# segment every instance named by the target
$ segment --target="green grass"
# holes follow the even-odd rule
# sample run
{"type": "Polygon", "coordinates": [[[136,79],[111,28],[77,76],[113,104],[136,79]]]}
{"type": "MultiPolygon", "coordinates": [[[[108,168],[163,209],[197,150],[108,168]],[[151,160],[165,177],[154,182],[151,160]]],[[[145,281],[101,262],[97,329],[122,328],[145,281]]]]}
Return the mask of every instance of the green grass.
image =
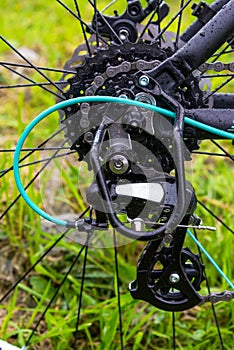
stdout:
{"type": "MultiPolygon", "coordinates": [[[[62,68],[82,39],[79,23],[54,1],[37,0],[33,1],[13,1],[3,0],[2,5],[4,12],[0,25],[0,31],[15,47],[31,49],[38,65],[62,68]]],[[[71,232],[68,237],[60,242],[0,306],[1,338],[19,346],[23,346],[33,327],[38,321],[44,310],[81,248],[80,243],[85,237],[78,237],[77,233],[71,232]]],[[[102,248],[112,244],[109,233],[101,234],[93,242],[89,249],[83,298],[80,330],[77,341],[77,349],[120,350],[118,314],[116,304],[116,280],[113,248],[102,248]]],[[[145,303],[133,300],[128,291],[128,283],[135,278],[137,258],[144,247],[143,243],[132,242],[118,247],[118,254],[124,341],[124,350],[159,349],[172,349],[172,315],[145,303]]],[[[41,220],[26,205],[23,200],[19,200],[12,208],[0,226],[0,295],[4,294],[8,289],[58,238],[62,234],[53,227],[42,227],[41,220]]],[[[42,177],[35,182],[35,186],[29,189],[29,194],[40,206],[53,215],[57,215],[62,212],[79,213],[83,210],[85,201],[85,190],[92,179],[85,166],[77,168],[77,156],[73,155],[66,158],[62,163],[58,158],[42,177]]],[[[77,299],[80,293],[83,256],[84,251],[41,323],[38,332],[32,340],[32,349],[71,349],[76,325],[77,299]]],[[[199,199],[224,220],[227,224],[232,225],[233,199],[233,163],[229,160],[195,155],[188,172],[188,178],[193,184],[199,199]]],[[[23,129],[38,113],[55,103],[55,97],[43,92],[39,87],[3,91],[0,96],[0,116],[1,132],[0,147],[10,148],[14,147],[23,129]]],[[[206,305],[176,314],[177,349],[218,350],[220,345],[210,306],[206,305]]],[[[217,232],[199,232],[199,239],[229,277],[233,276],[233,236],[198,206],[197,214],[202,217],[204,225],[217,226],[217,232]]],[[[233,349],[233,330],[234,308],[233,303],[221,303],[216,307],[219,321],[224,340],[225,349],[233,349]]],[[[0,192],[1,198],[0,209],[2,213],[18,194],[11,172],[1,180],[0,192]]],[[[58,127],[58,115],[54,115],[39,128],[29,139],[25,147],[34,145],[43,140],[58,127]]],[[[208,276],[213,290],[224,291],[228,287],[211,265],[204,259],[208,276]]],[[[25,184],[42,166],[22,167],[22,179],[25,184]]],[[[22,82],[21,79],[2,69],[0,73],[0,82],[8,83],[22,82]]],[[[0,41],[0,53],[4,60],[15,61],[17,57],[0,41]]],[[[12,154],[8,153],[0,156],[0,168],[5,169],[12,165],[12,154]]],[[[89,21],[92,17],[91,8],[83,1],[81,10],[89,21]]],[[[214,149],[209,143],[205,142],[201,145],[203,150],[214,149]]],[[[196,253],[196,248],[188,237],[186,244],[196,253]]],[[[37,73],[31,72],[29,77],[44,81],[37,73]]],[[[39,154],[33,154],[25,163],[39,159],[39,154]]],[[[228,142],[223,143],[233,154],[233,146],[228,142]]],[[[60,79],[60,74],[50,74],[52,79],[60,79]]],[[[102,1],[101,8],[108,2],[102,1]]],[[[47,157],[52,153],[48,152],[43,157],[47,157]]],[[[206,292],[204,285],[201,292],[206,292]]],[[[66,3],[72,5],[73,0],[66,3]]]]}

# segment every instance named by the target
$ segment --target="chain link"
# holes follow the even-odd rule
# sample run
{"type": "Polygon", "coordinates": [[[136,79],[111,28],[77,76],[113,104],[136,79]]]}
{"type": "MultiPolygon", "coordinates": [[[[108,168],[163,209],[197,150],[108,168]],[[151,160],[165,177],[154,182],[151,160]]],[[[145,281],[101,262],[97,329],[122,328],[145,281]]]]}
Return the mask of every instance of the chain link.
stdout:
{"type": "Polygon", "coordinates": [[[216,72],[219,72],[227,70],[231,72],[234,72],[234,62],[229,63],[225,63],[218,61],[217,62],[211,63],[203,63],[203,64],[199,66],[198,70],[204,73],[209,70],[212,70],[216,72]]]}
{"type": "Polygon", "coordinates": [[[203,296],[203,301],[199,304],[202,305],[207,302],[209,302],[213,304],[223,301],[228,302],[232,301],[233,298],[234,300],[234,292],[226,290],[227,291],[216,293],[212,293],[206,296],[203,296]]]}

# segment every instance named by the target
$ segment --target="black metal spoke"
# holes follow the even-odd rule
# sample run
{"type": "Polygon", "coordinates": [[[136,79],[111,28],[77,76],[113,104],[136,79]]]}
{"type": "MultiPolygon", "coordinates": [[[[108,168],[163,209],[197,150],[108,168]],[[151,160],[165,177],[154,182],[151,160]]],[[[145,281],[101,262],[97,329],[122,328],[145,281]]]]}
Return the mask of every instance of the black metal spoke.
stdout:
{"type": "MultiPolygon", "coordinates": [[[[181,29],[181,25],[182,21],[183,11],[181,11],[178,17],[178,22],[176,36],[175,44],[175,48],[176,50],[178,49],[179,39],[181,29]]],[[[180,9],[182,9],[184,5],[184,0],[181,0],[180,5],[180,9]]]]}
{"type": "MultiPolygon", "coordinates": [[[[81,20],[80,22],[81,28],[83,35],[83,37],[85,41],[89,56],[91,57],[92,55],[89,42],[87,36],[85,29],[84,23],[81,20]]],[[[79,9],[78,1],[76,0],[74,0],[75,7],[77,12],[77,16],[78,14],[79,18],[81,18],[80,7],[79,9]]]]}
{"type": "MultiPolygon", "coordinates": [[[[60,147],[57,146],[53,147],[48,147],[42,148],[38,147],[32,148],[23,148],[22,147],[21,152],[23,152],[34,151],[32,152],[40,151],[40,152],[52,150],[67,150],[71,148],[69,147],[60,147]]],[[[15,152],[15,148],[12,148],[8,149],[0,149],[0,152],[3,153],[8,152],[13,153],[15,152]]]]}
{"type": "MultiPolygon", "coordinates": [[[[37,68],[38,69],[42,71],[47,71],[63,73],[70,74],[74,74],[74,70],[69,70],[54,68],[38,66],[36,66],[37,68]]],[[[17,63],[9,62],[0,61],[0,65],[4,65],[16,67],[23,68],[31,69],[31,70],[35,68],[31,66],[26,64],[21,63],[17,63]]]]}
{"type": "Polygon", "coordinates": [[[118,306],[119,322],[120,338],[121,350],[124,350],[123,333],[122,313],[121,306],[120,286],[120,282],[118,264],[118,253],[117,249],[116,232],[114,228],[113,230],[113,239],[114,247],[115,265],[115,270],[117,285],[117,300],[118,306]]]}
{"type": "Polygon", "coordinates": [[[150,17],[141,34],[139,38],[140,39],[141,39],[149,27],[152,22],[155,15],[158,14],[158,25],[160,25],[159,10],[159,8],[163,0],[160,0],[160,1],[155,8],[150,17]]]}
{"type": "MultiPolygon", "coordinates": [[[[84,24],[84,25],[89,31],[90,32],[96,35],[97,35],[97,32],[83,20],[80,16],[75,14],[69,7],[60,0],[55,0],[63,7],[74,17],[82,23],[84,24]]],[[[110,45],[102,36],[98,35],[98,39],[105,43],[108,47],[110,45]]]]}
{"type": "Polygon", "coordinates": [[[82,299],[84,287],[85,277],[86,267],[87,263],[88,247],[89,241],[91,237],[92,236],[88,233],[87,232],[87,237],[85,245],[84,244],[85,249],[85,253],[83,262],[82,273],[81,281],[80,292],[78,299],[77,317],[76,322],[75,330],[74,335],[74,350],[76,350],[77,349],[76,344],[78,337],[80,321],[81,312],[82,304],[82,299]]]}
{"type": "Polygon", "coordinates": [[[220,157],[229,157],[233,158],[234,156],[234,155],[230,155],[229,153],[227,154],[216,153],[212,152],[196,151],[192,151],[192,154],[195,154],[206,155],[220,157]]]}
{"type": "MultiPolygon", "coordinates": [[[[41,164],[50,160],[50,158],[45,158],[35,161],[31,162],[21,165],[19,165],[19,168],[22,168],[38,164],[41,164]]],[[[72,151],[68,152],[55,156],[53,159],[57,159],[60,158],[76,153],[75,151],[72,151]]],[[[10,169],[12,168],[7,168],[9,169],[0,170],[0,174],[4,173],[10,169]]]]}
{"type": "Polygon", "coordinates": [[[172,312],[172,344],[173,350],[176,350],[176,334],[175,319],[175,312],[172,312]]]}
{"type": "Polygon", "coordinates": [[[0,36],[0,39],[9,47],[20,57],[26,62],[33,68],[43,77],[49,82],[57,89],[63,94],[64,94],[63,90],[59,88],[59,87],[55,85],[51,79],[39,69],[38,69],[36,65],[35,65],[30,61],[19,51],[12,45],[2,36],[0,36]]]}
{"type": "Polygon", "coordinates": [[[96,34],[96,46],[98,47],[100,46],[99,39],[99,33],[98,18],[98,13],[96,4],[96,0],[94,0],[94,4],[92,4],[94,9],[95,26],[96,34]]]}
{"type": "MultiPolygon", "coordinates": [[[[42,167],[33,177],[24,188],[25,192],[31,185],[38,177],[46,168],[49,164],[57,155],[60,151],[60,149],[54,152],[54,153],[45,163],[42,167]]],[[[0,219],[2,219],[9,211],[18,201],[21,197],[21,194],[19,194],[11,203],[4,211],[2,215],[1,214],[0,219]]],[[[62,143],[64,144],[68,141],[66,140],[62,143]]]]}
{"type": "MultiPolygon", "coordinates": [[[[59,134],[64,131],[66,127],[64,126],[62,126],[59,130],[54,133],[40,144],[39,145],[36,149],[34,148],[27,154],[24,157],[19,160],[19,164],[29,157],[30,156],[37,150],[40,148],[43,149],[42,147],[48,142],[50,141],[59,134]]],[[[8,172],[13,170],[13,166],[9,167],[11,168],[5,170],[1,175],[0,173],[0,178],[7,174],[8,172]]],[[[59,149],[61,149],[60,147],[59,149]]]]}
{"type": "Polygon", "coordinates": [[[41,315],[33,329],[24,346],[25,348],[29,345],[32,338],[39,326],[44,317],[52,304],[56,298],[59,292],[66,281],[73,268],[77,262],[79,258],[85,247],[86,246],[82,246],[79,252],[76,256],[65,275],[64,274],[64,278],[62,280],[51,298],[50,302],[48,304],[41,315]]]}
{"type": "Polygon", "coordinates": [[[234,160],[234,156],[232,155],[228,152],[219,144],[214,140],[211,140],[211,142],[223,152],[226,157],[229,157],[233,162],[234,160]]]}
{"type": "MultiPolygon", "coordinates": [[[[215,306],[212,302],[211,304],[212,310],[214,320],[218,334],[219,339],[221,347],[222,350],[224,350],[224,344],[221,332],[217,315],[215,308],[215,306]]],[[[207,290],[209,295],[211,294],[211,290],[209,280],[205,269],[203,273],[203,274],[205,278],[207,290]]],[[[201,250],[199,246],[197,246],[199,257],[202,265],[205,266],[201,250]]],[[[194,235],[199,242],[198,234],[197,236],[197,234],[196,229],[193,229],[194,235]]]]}
{"type": "Polygon", "coordinates": [[[234,77],[234,74],[230,73],[228,74],[214,74],[202,75],[202,78],[213,78],[228,77],[234,77]]]}
{"type": "Polygon", "coordinates": [[[217,61],[219,58],[220,57],[224,54],[225,54],[228,49],[230,46],[234,41],[234,39],[232,39],[222,50],[222,51],[215,56],[212,61],[212,63],[217,61]]]}
{"type": "MultiPolygon", "coordinates": [[[[15,289],[29,274],[32,270],[33,271],[36,266],[45,258],[47,254],[51,252],[54,247],[66,236],[71,229],[67,229],[64,233],[60,235],[58,239],[56,239],[52,245],[48,248],[36,262],[17,280],[17,282],[12,285],[12,286],[4,295],[0,300],[0,303],[2,303],[15,289]]],[[[85,214],[89,211],[90,207],[87,207],[84,211],[78,218],[77,220],[81,219],[85,214]]]]}
{"type": "MultiPolygon", "coordinates": [[[[38,83],[37,82],[23,74],[19,72],[4,64],[1,65],[10,71],[21,77],[26,80],[30,82],[34,85],[38,83]]],[[[65,99],[65,98],[59,95],[53,91],[49,89],[44,86],[39,86],[43,89],[51,94],[52,94],[61,99],[65,99]]],[[[57,89],[57,86],[56,87],[57,89]]]]}
{"type": "Polygon", "coordinates": [[[202,100],[204,101],[208,100],[208,98],[212,96],[223,87],[233,80],[234,76],[232,76],[220,85],[207,96],[202,100]]]}
{"type": "Polygon", "coordinates": [[[193,0],[188,0],[184,5],[171,19],[168,23],[159,33],[155,39],[156,40],[158,40],[165,32],[177,18],[184,10],[190,3],[193,0]]]}
{"type": "Polygon", "coordinates": [[[215,219],[223,225],[227,230],[233,234],[234,234],[234,231],[221,219],[216,215],[206,206],[199,200],[197,198],[197,201],[199,204],[200,205],[215,219]]]}
{"type": "Polygon", "coordinates": [[[33,271],[36,266],[45,258],[48,253],[52,251],[52,250],[66,235],[70,230],[71,229],[68,229],[61,235],[59,237],[43,254],[28,270],[24,273],[16,283],[12,285],[12,286],[4,295],[0,300],[0,303],[2,303],[15,289],[29,274],[32,270],[33,271]]]}
{"type": "MultiPolygon", "coordinates": [[[[23,84],[7,85],[2,85],[1,84],[0,89],[10,89],[15,88],[32,87],[42,87],[51,85],[51,83],[49,82],[34,82],[36,83],[28,84],[23,84]]],[[[55,81],[54,80],[53,85],[55,84],[57,85],[55,86],[60,85],[67,83],[67,81],[55,81]]],[[[57,95],[60,99],[62,97],[58,95],[57,95]]],[[[17,75],[16,71],[15,72],[17,75]]],[[[25,77],[24,78],[25,80],[25,77]]]]}
{"type": "MultiPolygon", "coordinates": [[[[116,38],[118,42],[118,43],[123,44],[123,43],[120,37],[112,27],[103,15],[97,8],[96,4],[96,0],[93,1],[89,0],[88,1],[94,9],[95,13],[95,25],[97,29],[96,29],[98,32],[98,15],[102,19],[111,31],[112,33],[116,38]]],[[[98,40],[98,36],[97,34],[97,38],[98,40]]]]}
{"type": "MultiPolygon", "coordinates": [[[[227,55],[225,54],[233,53],[234,51],[234,49],[230,49],[232,50],[228,50],[222,53],[222,55],[227,55]]],[[[210,57],[219,57],[220,54],[218,52],[217,54],[214,54],[210,57]]]]}

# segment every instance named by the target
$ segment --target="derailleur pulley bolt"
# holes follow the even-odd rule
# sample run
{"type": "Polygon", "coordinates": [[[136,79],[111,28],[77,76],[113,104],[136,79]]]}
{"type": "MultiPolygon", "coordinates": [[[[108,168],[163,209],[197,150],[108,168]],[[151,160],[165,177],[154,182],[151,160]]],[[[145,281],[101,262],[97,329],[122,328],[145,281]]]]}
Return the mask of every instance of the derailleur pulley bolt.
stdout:
{"type": "Polygon", "coordinates": [[[170,282],[174,284],[178,283],[180,280],[180,276],[176,273],[172,273],[169,278],[170,282]]]}
{"type": "Polygon", "coordinates": [[[139,84],[144,87],[145,87],[149,85],[149,81],[150,81],[148,76],[144,75],[142,75],[139,79],[139,84]]]}
{"type": "Polygon", "coordinates": [[[129,165],[127,158],[122,155],[114,155],[109,161],[109,167],[111,171],[115,174],[116,174],[120,175],[125,173],[128,169],[129,165]]]}

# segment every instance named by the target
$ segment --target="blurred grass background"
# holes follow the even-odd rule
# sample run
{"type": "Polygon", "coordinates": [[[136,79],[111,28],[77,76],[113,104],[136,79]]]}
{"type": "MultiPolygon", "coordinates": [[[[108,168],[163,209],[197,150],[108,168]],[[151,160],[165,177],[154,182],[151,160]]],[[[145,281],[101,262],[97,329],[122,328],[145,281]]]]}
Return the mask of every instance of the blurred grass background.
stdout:
{"type": "MultiPolygon", "coordinates": [[[[61,68],[72,55],[75,49],[83,40],[79,23],[55,1],[35,0],[10,1],[1,0],[2,14],[0,24],[0,33],[18,49],[25,50],[36,65],[61,68]]],[[[30,333],[30,327],[35,324],[73,260],[80,250],[80,245],[64,239],[57,246],[29,276],[0,307],[1,338],[23,347],[26,338],[30,333]]],[[[116,284],[114,260],[114,250],[110,248],[100,249],[91,247],[88,254],[87,277],[84,290],[82,317],[77,349],[120,349],[118,315],[116,304],[116,284]]],[[[59,235],[53,228],[48,230],[42,229],[40,220],[21,199],[13,207],[0,224],[0,294],[2,294],[40,257],[59,235]]],[[[157,310],[146,303],[132,300],[128,292],[128,283],[135,278],[135,274],[137,258],[145,245],[135,242],[118,248],[124,331],[124,349],[172,349],[172,314],[157,310]]],[[[38,332],[32,341],[32,349],[71,349],[76,321],[77,299],[80,293],[83,252],[79,262],[61,290],[56,301],[48,310],[38,332]]],[[[200,200],[230,225],[232,224],[233,198],[233,164],[229,159],[215,159],[211,157],[195,156],[188,172],[200,200]]],[[[38,87],[28,88],[1,90],[0,99],[0,121],[1,129],[0,148],[14,148],[19,136],[24,128],[37,114],[55,103],[55,97],[48,94],[38,87]]],[[[220,349],[220,345],[210,305],[205,305],[176,315],[176,340],[178,349],[220,349]]],[[[202,232],[198,234],[203,244],[231,279],[234,270],[232,262],[233,236],[198,206],[197,214],[202,217],[204,224],[217,226],[217,233],[202,232]]],[[[224,340],[225,349],[233,349],[233,326],[234,310],[233,303],[220,303],[216,308],[224,340]]],[[[0,193],[1,197],[0,209],[2,213],[18,193],[11,173],[1,179],[0,193]]],[[[228,288],[226,284],[205,259],[210,283],[214,290],[222,291],[228,288]]],[[[70,182],[67,197],[71,207],[77,175],[73,175],[75,166],[70,163],[66,167],[66,177],[70,182]]],[[[57,120],[56,116],[33,136],[33,141],[41,141],[55,127],[57,120]]],[[[4,43],[0,41],[0,53],[2,61],[16,62],[18,59],[4,43]]],[[[0,75],[0,84],[13,84],[22,80],[1,68],[0,75]]],[[[0,164],[1,170],[10,167],[12,163],[12,153],[1,153],[0,164]]],[[[92,17],[92,8],[83,1],[80,5],[86,20],[90,21],[92,17]]],[[[39,204],[43,192],[32,188],[30,193],[39,204]]],[[[22,175],[25,182],[32,175],[33,170],[25,170],[22,175]]],[[[206,141],[202,145],[203,150],[217,150],[206,141]]],[[[31,72],[29,77],[43,81],[36,73],[31,72]]],[[[109,1],[98,1],[99,8],[103,8],[109,1]]],[[[234,149],[229,142],[224,143],[232,154],[234,149]]],[[[51,73],[51,78],[58,80],[61,74],[51,73]]],[[[120,8],[124,6],[125,1],[119,0],[116,6],[120,8]]],[[[186,15],[184,19],[184,26],[188,25],[190,16],[186,15]]],[[[197,252],[192,242],[188,239],[187,245],[197,252]]],[[[67,1],[66,4],[74,9],[74,1],[67,1]]],[[[167,1],[174,7],[180,2],[167,1]]],[[[85,186],[85,174],[81,182],[81,186],[85,186]]],[[[202,292],[207,293],[204,286],[202,292]]]]}

